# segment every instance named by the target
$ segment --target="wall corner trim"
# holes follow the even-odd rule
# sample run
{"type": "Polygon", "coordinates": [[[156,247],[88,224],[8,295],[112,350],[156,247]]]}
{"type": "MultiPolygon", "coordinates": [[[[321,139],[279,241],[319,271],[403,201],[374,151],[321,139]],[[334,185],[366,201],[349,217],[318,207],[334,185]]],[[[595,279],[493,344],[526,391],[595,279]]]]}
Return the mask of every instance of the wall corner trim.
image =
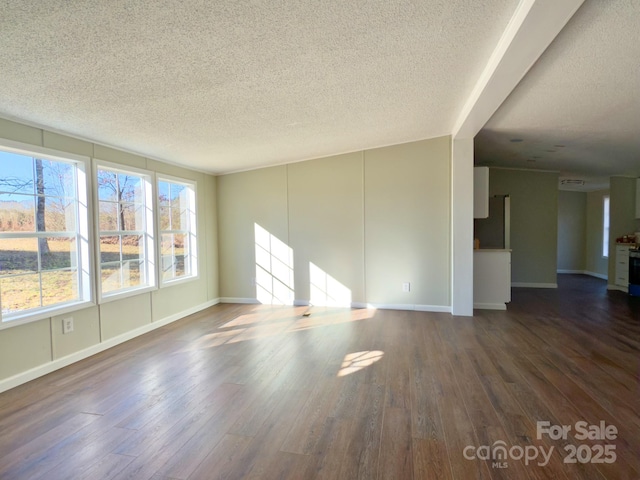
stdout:
{"type": "Polygon", "coordinates": [[[220,299],[213,299],[180,312],[155,321],[82,350],[38,366],[0,381],[0,393],[18,386],[67,366],[113,347],[163,326],[220,303],[220,299]]]}

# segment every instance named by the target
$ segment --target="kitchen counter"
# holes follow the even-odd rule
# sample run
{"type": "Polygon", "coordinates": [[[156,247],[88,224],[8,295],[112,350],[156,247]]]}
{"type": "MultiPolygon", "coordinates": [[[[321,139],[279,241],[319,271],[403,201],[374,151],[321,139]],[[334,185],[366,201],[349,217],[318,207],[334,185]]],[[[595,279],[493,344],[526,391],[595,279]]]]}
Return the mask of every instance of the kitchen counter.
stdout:
{"type": "Polygon", "coordinates": [[[506,303],[511,302],[511,249],[476,249],[474,252],[474,289],[473,296],[474,308],[479,309],[506,310],[506,303]]]}

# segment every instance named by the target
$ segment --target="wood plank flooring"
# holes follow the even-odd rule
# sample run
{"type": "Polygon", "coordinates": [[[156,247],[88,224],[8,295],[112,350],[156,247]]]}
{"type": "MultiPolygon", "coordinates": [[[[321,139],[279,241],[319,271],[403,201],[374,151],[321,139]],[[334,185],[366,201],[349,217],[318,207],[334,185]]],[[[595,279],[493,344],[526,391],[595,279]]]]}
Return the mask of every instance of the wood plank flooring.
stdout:
{"type": "Polygon", "coordinates": [[[476,311],[473,318],[418,312],[313,308],[309,317],[302,316],[306,308],[245,305],[218,305],[0,395],[0,479],[282,479],[640,479],[640,299],[605,290],[604,282],[584,276],[561,275],[559,290],[515,289],[507,312],[476,311]],[[603,421],[619,430],[616,440],[577,440],[575,422],[597,425],[603,421]],[[537,421],[572,426],[566,439],[537,438],[537,421]],[[614,463],[588,462],[605,445],[615,445],[614,463]],[[482,452],[500,444],[507,448],[507,459],[482,459],[482,452]],[[572,448],[579,452],[577,463],[565,463],[572,448]],[[529,462],[517,455],[535,452],[539,456],[529,462]],[[551,454],[544,467],[540,447],[551,454]]]}

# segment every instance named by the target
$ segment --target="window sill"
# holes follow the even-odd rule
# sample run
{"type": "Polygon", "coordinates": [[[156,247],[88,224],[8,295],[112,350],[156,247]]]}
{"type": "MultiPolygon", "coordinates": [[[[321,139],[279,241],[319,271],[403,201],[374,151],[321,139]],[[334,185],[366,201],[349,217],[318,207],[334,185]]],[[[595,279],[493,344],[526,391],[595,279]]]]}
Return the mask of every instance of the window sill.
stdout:
{"type": "Polygon", "coordinates": [[[143,287],[132,289],[115,292],[110,294],[104,295],[100,297],[99,304],[103,304],[142,294],[147,293],[154,291],[159,288],[155,286],[146,286],[143,287]]]}
{"type": "Polygon", "coordinates": [[[96,306],[95,303],[88,301],[79,302],[46,308],[32,312],[20,314],[13,316],[8,319],[5,316],[0,324],[0,330],[41,320],[51,318],[57,316],[66,314],[91,307],[96,306]]]}
{"type": "Polygon", "coordinates": [[[162,282],[160,286],[160,288],[171,287],[171,286],[183,284],[195,281],[200,279],[199,275],[193,275],[195,276],[183,277],[167,281],[162,282]]]}

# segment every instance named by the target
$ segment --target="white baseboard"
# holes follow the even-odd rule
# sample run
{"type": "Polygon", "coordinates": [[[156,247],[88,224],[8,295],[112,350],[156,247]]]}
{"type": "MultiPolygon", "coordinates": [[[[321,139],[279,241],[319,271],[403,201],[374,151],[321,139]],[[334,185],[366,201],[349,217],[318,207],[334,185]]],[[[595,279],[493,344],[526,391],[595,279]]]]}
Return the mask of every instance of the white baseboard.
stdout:
{"type": "Polygon", "coordinates": [[[451,313],[453,307],[449,306],[430,305],[410,304],[367,304],[368,308],[372,308],[388,310],[422,311],[426,312],[451,313]]]}
{"type": "Polygon", "coordinates": [[[360,302],[359,302],[352,302],[351,304],[351,308],[358,309],[366,309],[371,307],[366,303],[360,302]]]}
{"type": "Polygon", "coordinates": [[[607,290],[613,290],[620,291],[626,293],[628,293],[628,287],[621,286],[608,284],[607,286],[607,290]]]}
{"type": "Polygon", "coordinates": [[[185,317],[220,303],[220,299],[214,299],[183,311],[155,321],[82,350],[60,358],[5,379],[0,381],[0,393],[45,375],[108,349],[185,317]]]}
{"type": "Polygon", "coordinates": [[[607,275],[589,271],[583,270],[557,270],[558,275],[559,274],[581,274],[591,276],[605,280],[609,280],[607,275]]]}
{"type": "Polygon", "coordinates": [[[473,307],[474,309],[495,310],[506,310],[507,308],[505,303],[474,303],[473,307]]]}
{"type": "Polygon", "coordinates": [[[259,304],[260,302],[255,298],[230,297],[221,297],[220,299],[220,303],[227,303],[248,304],[259,304]]]}
{"type": "MultiPolygon", "coordinates": [[[[350,307],[344,307],[357,309],[368,308],[380,309],[401,310],[422,311],[431,312],[438,312],[451,313],[451,306],[426,305],[412,304],[374,304],[359,302],[352,302],[350,307]]],[[[221,303],[255,304],[259,303],[256,299],[236,297],[221,297],[221,303]]],[[[294,300],[294,306],[309,306],[310,302],[306,300],[294,300]]]]}
{"type": "Polygon", "coordinates": [[[558,288],[558,287],[557,283],[539,283],[519,282],[512,282],[511,285],[512,287],[529,288],[541,288],[554,289],[558,288]]]}
{"type": "Polygon", "coordinates": [[[607,280],[608,280],[608,275],[604,274],[601,274],[596,272],[584,271],[584,274],[587,275],[595,277],[600,279],[607,280]]]}

